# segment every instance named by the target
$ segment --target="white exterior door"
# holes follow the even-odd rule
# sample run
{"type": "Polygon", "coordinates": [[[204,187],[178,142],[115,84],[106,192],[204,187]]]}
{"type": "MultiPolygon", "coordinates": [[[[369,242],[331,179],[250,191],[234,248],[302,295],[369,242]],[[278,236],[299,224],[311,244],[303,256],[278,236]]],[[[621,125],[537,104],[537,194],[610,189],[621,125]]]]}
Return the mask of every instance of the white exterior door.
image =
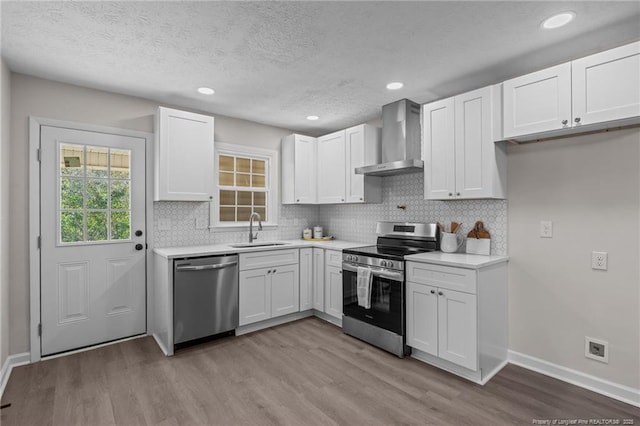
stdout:
{"type": "Polygon", "coordinates": [[[46,126],[41,126],[41,318],[42,324],[41,355],[49,355],[143,333],[147,330],[145,296],[146,282],[145,163],[145,140],[140,138],[46,126]]]}

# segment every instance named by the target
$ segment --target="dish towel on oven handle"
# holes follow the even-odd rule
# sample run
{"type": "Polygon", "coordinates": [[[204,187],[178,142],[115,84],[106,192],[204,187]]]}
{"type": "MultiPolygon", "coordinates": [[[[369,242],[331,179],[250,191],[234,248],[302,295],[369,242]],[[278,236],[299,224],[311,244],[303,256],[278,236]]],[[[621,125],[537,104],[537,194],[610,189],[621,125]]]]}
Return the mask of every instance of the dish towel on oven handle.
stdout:
{"type": "Polygon", "coordinates": [[[357,293],[358,305],[366,309],[371,309],[371,301],[372,273],[371,269],[364,267],[357,267],[357,293]]]}

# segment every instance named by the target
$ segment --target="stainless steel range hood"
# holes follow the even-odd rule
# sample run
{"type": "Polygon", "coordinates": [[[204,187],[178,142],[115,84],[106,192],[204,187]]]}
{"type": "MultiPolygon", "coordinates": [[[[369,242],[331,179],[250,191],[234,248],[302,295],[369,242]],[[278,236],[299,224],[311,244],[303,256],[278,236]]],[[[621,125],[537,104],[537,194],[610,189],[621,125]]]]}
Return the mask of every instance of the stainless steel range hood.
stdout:
{"type": "Polygon", "coordinates": [[[382,107],[382,118],[383,122],[382,133],[382,163],[380,164],[366,166],[355,169],[356,174],[361,174],[375,176],[384,176],[418,172],[423,170],[423,163],[421,156],[420,111],[420,105],[407,99],[402,99],[382,107]]]}

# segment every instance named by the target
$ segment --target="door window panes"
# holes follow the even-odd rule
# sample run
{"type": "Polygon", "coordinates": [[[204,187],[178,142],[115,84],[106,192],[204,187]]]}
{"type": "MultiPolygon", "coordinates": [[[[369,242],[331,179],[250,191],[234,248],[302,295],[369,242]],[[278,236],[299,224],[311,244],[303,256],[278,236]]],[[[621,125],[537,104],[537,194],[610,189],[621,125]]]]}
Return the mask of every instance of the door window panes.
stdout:
{"type": "Polygon", "coordinates": [[[247,222],[252,212],[260,214],[262,221],[268,221],[267,205],[269,192],[267,174],[268,176],[268,162],[262,159],[245,156],[218,155],[218,172],[219,201],[218,214],[220,222],[247,222]]]}
{"type": "Polygon", "coordinates": [[[131,235],[131,150],[110,148],[95,146],[63,143],[59,145],[59,166],[58,181],[59,197],[58,201],[59,239],[60,244],[118,240],[129,240],[131,235]]]}

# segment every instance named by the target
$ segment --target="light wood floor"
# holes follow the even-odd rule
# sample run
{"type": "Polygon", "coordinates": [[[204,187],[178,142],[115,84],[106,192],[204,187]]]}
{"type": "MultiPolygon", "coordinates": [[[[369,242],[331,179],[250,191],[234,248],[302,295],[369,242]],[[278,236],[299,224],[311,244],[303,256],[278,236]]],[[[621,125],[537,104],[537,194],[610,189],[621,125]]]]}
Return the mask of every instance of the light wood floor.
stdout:
{"type": "Polygon", "coordinates": [[[342,333],[338,328],[315,317],[242,336],[227,338],[179,351],[175,357],[164,357],[151,337],[146,337],[14,369],[1,402],[12,406],[1,410],[1,425],[104,425],[253,424],[324,425],[329,424],[352,425],[402,424],[473,425],[533,424],[534,420],[601,419],[633,419],[635,425],[640,425],[640,409],[510,364],[485,386],[479,386],[410,358],[400,359],[342,333]]]}

